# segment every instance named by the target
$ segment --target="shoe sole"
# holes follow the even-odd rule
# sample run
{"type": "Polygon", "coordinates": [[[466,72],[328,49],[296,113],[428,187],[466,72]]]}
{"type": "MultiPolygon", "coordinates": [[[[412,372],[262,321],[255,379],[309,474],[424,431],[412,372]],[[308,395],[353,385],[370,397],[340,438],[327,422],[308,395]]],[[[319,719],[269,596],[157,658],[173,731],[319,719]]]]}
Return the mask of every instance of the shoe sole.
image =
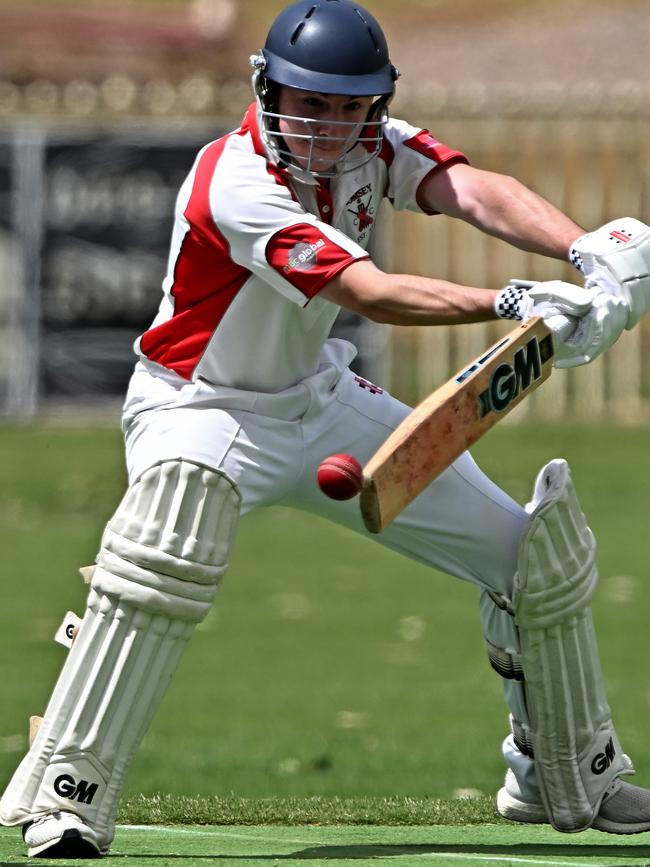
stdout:
{"type": "Polygon", "coordinates": [[[631,823],[623,825],[597,816],[591,826],[592,829],[611,834],[622,835],[632,835],[650,831],[650,822],[638,823],[631,823]]]}
{"type": "MultiPolygon", "coordinates": [[[[550,824],[540,805],[527,804],[512,797],[505,788],[501,788],[497,794],[496,803],[497,813],[504,818],[521,823],[540,824],[550,824]]],[[[589,828],[606,833],[618,835],[632,835],[650,831],[650,822],[634,823],[618,823],[597,815],[589,828]]]]}
{"type": "Polygon", "coordinates": [[[79,831],[75,829],[66,829],[60,839],[42,844],[28,849],[28,857],[63,859],[98,859],[103,855],[93,843],[83,838],[79,831]]]}
{"type": "Polygon", "coordinates": [[[512,797],[504,787],[498,791],[496,799],[496,807],[498,814],[507,819],[518,822],[536,824],[549,824],[545,811],[541,805],[533,805],[522,802],[512,797]]]}

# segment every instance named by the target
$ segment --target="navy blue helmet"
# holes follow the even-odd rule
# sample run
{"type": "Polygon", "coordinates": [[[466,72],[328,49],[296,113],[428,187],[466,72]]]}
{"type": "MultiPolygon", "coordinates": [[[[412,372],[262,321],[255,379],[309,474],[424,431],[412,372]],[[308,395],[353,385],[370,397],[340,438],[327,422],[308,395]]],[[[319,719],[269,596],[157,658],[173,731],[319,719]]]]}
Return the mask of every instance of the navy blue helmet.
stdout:
{"type": "Polygon", "coordinates": [[[270,79],[283,85],[330,94],[365,95],[392,95],[397,77],[397,71],[390,61],[386,39],[376,19],[367,11],[352,0],[298,0],[280,13],[271,27],[262,54],[266,62],[265,74],[270,79]]]}
{"type": "Polygon", "coordinates": [[[272,24],[263,49],[250,58],[254,70],[253,85],[257,101],[260,130],[270,156],[298,176],[303,172],[316,176],[334,176],[357,168],[377,155],[381,148],[383,128],[388,119],[388,104],[393,96],[399,72],[391,62],[385,37],[375,18],[353,0],[298,0],[281,12],[272,24]],[[311,139],[313,149],[321,142],[314,119],[307,117],[294,118],[278,112],[278,97],[280,86],[323,94],[356,97],[376,97],[363,123],[338,123],[338,133],[333,137],[342,143],[345,153],[330,169],[318,168],[318,160],[309,158],[298,160],[292,152],[291,141],[311,139]],[[293,122],[294,133],[279,132],[282,120],[293,122]]]}

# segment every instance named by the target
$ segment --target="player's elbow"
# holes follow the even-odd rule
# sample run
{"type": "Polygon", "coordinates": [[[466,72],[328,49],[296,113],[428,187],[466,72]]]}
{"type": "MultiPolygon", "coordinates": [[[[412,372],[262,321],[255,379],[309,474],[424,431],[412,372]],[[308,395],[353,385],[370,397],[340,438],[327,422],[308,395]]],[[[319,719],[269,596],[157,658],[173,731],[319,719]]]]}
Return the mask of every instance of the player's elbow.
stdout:
{"type": "Polygon", "coordinates": [[[459,216],[468,222],[485,231],[493,227],[495,216],[501,213],[505,209],[510,209],[510,202],[517,201],[523,188],[522,184],[516,179],[509,175],[481,170],[477,170],[473,179],[473,183],[466,184],[459,199],[459,216]]]}
{"type": "Polygon", "coordinates": [[[351,310],[378,324],[396,324],[395,313],[395,305],[392,294],[381,285],[373,285],[348,296],[348,302],[346,306],[351,310]]]}
{"type": "Polygon", "coordinates": [[[394,293],[390,275],[383,272],[368,261],[364,260],[352,264],[327,284],[320,294],[338,305],[379,323],[390,322],[391,297],[394,293]]]}

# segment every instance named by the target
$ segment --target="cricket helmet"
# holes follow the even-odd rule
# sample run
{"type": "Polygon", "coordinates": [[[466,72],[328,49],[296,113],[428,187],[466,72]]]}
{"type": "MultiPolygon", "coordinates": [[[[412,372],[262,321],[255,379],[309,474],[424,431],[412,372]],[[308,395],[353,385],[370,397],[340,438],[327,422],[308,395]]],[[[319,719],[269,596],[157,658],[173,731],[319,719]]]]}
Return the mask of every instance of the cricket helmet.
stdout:
{"type": "MultiPolygon", "coordinates": [[[[351,151],[361,145],[366,155],[338,161],[336,168],[329,172],[318,172],[307,166],[307,173],[319,175],[336,175],[352,169],[374,157],[381,147],[382,128],[388,118],[387,106],[393,95],[399,72],[390,60],[386,39],[376,19],[353,0],[298,0],[281,12],[271,26],[263,49],[250,58],[254,70],[253,85],[258,105],[261,131],[267,148],[278,162],[291,165],[291,153],[278,131],[279,120],[286,116],[277,113],[278,85],[325,94],[377,97],[356,136],[351,136],[351,151]]],[[[313,137],[308,118],[303,118],[306,124],[304,135],[313,137]]],[[[346,137],[342,128],[341,140],[346,137]]]]}

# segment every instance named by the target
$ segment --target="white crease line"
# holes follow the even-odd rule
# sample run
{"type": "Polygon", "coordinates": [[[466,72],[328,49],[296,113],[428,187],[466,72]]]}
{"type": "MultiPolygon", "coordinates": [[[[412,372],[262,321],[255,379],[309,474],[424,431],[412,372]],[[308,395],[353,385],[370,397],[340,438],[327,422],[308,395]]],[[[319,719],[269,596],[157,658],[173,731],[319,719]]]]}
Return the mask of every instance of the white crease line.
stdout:
{"type": "MultiPolygon", "coordinates": [[[[381,848],[382,844],[340,844],[328,843],[321,840],[302,840],[225,831],[202,830],[200,826],[196,828],[180,828],[152,825],[118,825],[118,830],[150,830],[182,835],[190,835],[199,834],[206,837],[232,838],[246,840],[255,840],[263,842],[285,843],[312,847],[334,845],[341,847],[348,845],[364,845],[370,847],[381,848]]],[[[594,867],[593,862],[580,863],[573,860],[567,861],[541,860],[532,856],[528,857],[487,855],[468,853],[434,852],[421,852],[386,855],[394,860],[404,857],[416,857],[443,858],[466,860],[472,859],[489,862],[501,862],[540,865],[544,867],[594,867]]],[[[410,844],[383,844],[395,846],[410,844]]],[[[413,846],[427,845],[417,843],[413,846]]]]}
{"type": "Polygon", "coordinates": [[[542,860],[536,859],[534,855],[529,857],[503,856],[463,853],[448,853],[424,852],[422,853],[416,853],[416,857],[440,857],[461,859],[466,860],[471,859],[476,860],[526,864],[537,865],[546,865],[546,867],[582,867],[595,867],[593,862],[581,864],[573,860],[569,861],[558,861],[542,860]]]}
{"type": "MultiPolygon", "coordinates": [[[[226,831],[204,830],[199,825],[195,828],[177,828],[164,826],[150,825],[121,825],[116,828],[127,830],[151,830],[175,834],[188,834],[192,835],[199,834],[206,837],[220,837],[264,841],[269,841],[278,843],[285,842],[291,844],[309,846],[314,844],[313,840],[303,840],[284,838],[279,838],[267,835],[263,836],[255,834],[246,834],[226,831]]],[[[321,846],[327,844],[318,841],[321,846]]]]}

